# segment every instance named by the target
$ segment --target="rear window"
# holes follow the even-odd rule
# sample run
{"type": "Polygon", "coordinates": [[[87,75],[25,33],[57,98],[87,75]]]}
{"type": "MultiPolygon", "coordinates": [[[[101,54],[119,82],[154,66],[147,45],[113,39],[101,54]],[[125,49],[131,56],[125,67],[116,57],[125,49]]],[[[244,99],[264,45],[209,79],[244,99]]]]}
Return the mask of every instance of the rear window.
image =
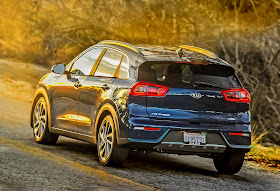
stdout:
{"type": "Polygon", "coordinates": [[[234,69],[228,66],[219,65],[213,64],[206,65],[200,64],[178,63],[171,62],[163,63],[154,63],[148,62],[142,64],[139,68],[139,81],[144,81],[164,85],[169,87],[178,88],[199,88],[203,89],[214,88],[226,89],[235,88],[241,88],[241,84],[235,74],[234,69]]]}

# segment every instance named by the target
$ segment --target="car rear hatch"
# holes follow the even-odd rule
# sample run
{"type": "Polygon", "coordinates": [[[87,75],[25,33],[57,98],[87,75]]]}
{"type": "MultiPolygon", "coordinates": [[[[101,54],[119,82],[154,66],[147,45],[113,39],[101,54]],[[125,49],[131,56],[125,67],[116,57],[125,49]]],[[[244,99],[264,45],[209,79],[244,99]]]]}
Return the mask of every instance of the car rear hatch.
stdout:
{"type": "Polygon", "coordinates": [[[227,124],[233,124],[243,122],[238,120],[238,113],[249,111],[249,104],[250,100],[249,93],[243,89],[237,77],[233,68],[229,66],[214,64],[209,64],[198,62],[189,63],[185,62],[145,62],[139,68],[139,81],[132,89],[131,94],[143,96],[146,96],[147,113],[149,118],[158,119],[166,119],[180,121],[185,121],[196,124],[202,123],[227,124]]]}

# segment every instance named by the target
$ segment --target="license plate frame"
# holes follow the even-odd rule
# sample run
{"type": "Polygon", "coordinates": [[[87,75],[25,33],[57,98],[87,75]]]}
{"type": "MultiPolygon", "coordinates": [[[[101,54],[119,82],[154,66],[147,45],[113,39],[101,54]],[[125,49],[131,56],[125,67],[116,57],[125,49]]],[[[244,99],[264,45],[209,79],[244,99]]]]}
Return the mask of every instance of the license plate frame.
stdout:
{"type": "Polygon", "coordinates": [[[206,145],[206,133],[204,132],[183,132],[183,142],[186,144],[191,145],[195,145],[199,146],[202,145],[206,145]]]}

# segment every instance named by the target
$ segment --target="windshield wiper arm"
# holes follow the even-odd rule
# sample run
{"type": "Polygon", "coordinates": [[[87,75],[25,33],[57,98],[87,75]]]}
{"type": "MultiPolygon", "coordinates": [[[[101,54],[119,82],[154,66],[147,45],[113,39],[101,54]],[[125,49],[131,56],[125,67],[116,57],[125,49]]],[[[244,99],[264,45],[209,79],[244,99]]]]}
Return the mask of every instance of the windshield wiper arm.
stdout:
{"type": "Polygon", "coordinates": [[[215,86],[214,84],[203,82],[193,82],[194,87],[210,87],[224,89],[223,87],[215,86]]]}

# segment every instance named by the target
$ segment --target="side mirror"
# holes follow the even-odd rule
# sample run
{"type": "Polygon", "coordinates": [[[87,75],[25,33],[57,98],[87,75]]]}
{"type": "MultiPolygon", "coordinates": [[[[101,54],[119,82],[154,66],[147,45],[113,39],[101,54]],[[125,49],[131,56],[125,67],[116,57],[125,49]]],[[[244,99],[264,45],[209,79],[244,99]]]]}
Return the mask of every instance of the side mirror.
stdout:
{"type": "Polygon", "coordinates": [[[65,72],[65,64],[58,64],[54,65],[51,69],[52,72],[58,74],[64,74],[65,72]]]}

